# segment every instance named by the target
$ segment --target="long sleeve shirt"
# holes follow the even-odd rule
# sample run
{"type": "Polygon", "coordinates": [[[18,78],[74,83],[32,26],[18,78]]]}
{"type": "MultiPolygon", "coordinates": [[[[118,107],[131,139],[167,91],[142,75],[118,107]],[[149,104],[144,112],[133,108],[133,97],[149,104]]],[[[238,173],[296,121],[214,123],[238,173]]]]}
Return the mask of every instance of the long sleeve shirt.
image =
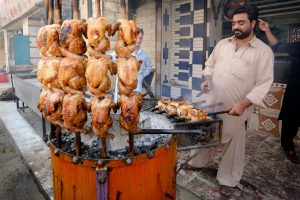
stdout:
{"type": "Polygon", "coordinates": [[[224,108],[228,109],[232,104],[245,98],[249,99],[253,104],[263,106],[262,101],[270,88],[273,81],[274,56],[271,48],[255,37],[246,45],[242,46],[236,50],[236,38],[234,37],[223,39],[218,43],[209,57],[205,64],[205,70],[203,71],[203,75],[212,77],[211,101],[219,102],[223,102],[224,108]]]}

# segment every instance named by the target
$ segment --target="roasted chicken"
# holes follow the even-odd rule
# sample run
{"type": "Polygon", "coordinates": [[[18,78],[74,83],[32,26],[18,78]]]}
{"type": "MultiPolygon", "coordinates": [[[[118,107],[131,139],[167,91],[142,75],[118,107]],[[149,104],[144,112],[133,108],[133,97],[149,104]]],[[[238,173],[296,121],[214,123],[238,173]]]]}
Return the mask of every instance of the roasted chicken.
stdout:
{"type": "Polygon", "coordinates": [[[165,112],[167,107],[171,101],[170,99],[160,99],[155,107],[156,108],[160,110],[158,111],[165,112]]]}
{"type": "Polygon", "coordinates": [[[49,93],[48,93],[47,97],[44,103],[44,107],[43,111],[44,115],[50,123],[57,124],[62,124],[62,107],[64,95],[64,92],[59,90],[56,90],[49,93]]]}
{"type": "Polygon", "coordinates": [[[92,124],[92,128],[94,133],[97,137],[106,138],[108,128],[112,127],[112,122],[113,124],[112,118],[110,115],[110,111],[114,104],[113,105],[112,95],[105,95],[105,97],[101,99],[97,98],[92,99],[91,102],[91,106],[92,124]]]}
{"type": "Polygon", "coordinates": [[[108,23],[105,17],[101,17],[97,18],[89,18],[87,22],[87,36],[89,43],[89,44],[94,50],[98,51],[103,54],[105,54],[108,49],[109,51],[110,47],[110,42],[107,36],[106,35],[106,31],[108,34],[108,36],[111,36],[112,30],[112,25],[108,23]]]}
{"type": "Polygon", "coordinates": [[[166,110],[166,114],[168,117],[172,117],[176,115],[177,113],[177,108],[185,102],[178,100],[174,101],[171,101],[167,106],[165,112],[166,110]]]}
{"type": "Polygon", "coordinates": [[[141,65],[141,61],[137,61],[135,57],[131,57],[128,59],[122,58],[118,58],[116,63],[117,65],[117,72],[119,80],[118,81],[118,86],[119,94],[121,94],[130,95],[132,92],[137,86],[137,75],[141,65]]]}
{"type": "Polygon", "coordinates": [[[84,59],[74,59],[66,57],[62,59],[59,70],[58,77],[59,82],[62,88],[68,93],[72,93],[72,94],[76,93],[81,92],[86,88],[86,81],[85,74],[86,60],[84,59]]]}
{"type": "Polygon", "coordinates": [[[85,76],[86,76],[88,87],[92,95],[97,96],[103,96],[110,87],[111,86],[111,82],[108,76],[108,70],[110,71],[111,75],[116,74],[117,68],[116,70],[116,66],[112,61],[112,60],[106,57],[101,57],[97,59],[98,58],[89,57],[88,60],[85,76]]]}
{"type": "Polygon", "coordinates": [[[38,33],[37,40],[37,44],[41,54],[46,57],[61,57],[62,55],[62,53],[60,49],[59,40],[59,34],[61,26],[57,24],[53,24],[51,25],[47,25],[41,28],[40,29],[38,33]]]}
{"type": "Polygon", "coordinates": [[[46,61],[42,59],[41,59],[38,64],[37,71],[37,78],[40,83],[43,84],[45,71],[46,69],[46,61]]]}
{"type": "Polygon", "coordinates": [[[122,107],[121,108],[121,114],[119,120],[120,126],[126,130],[130,133],[135,131],[138,130],[139,117],[139,113],[142,105],[143,99],[142,95],[138,92],[134,92],[131,96],[121,95],[120,96],[118,100],[118,106],[122,107]]]}
{"type": "Polygon", "coordinates": [[[44,105],[45,102],[48,96],[51,92],[48,88],[43,88],[40,94],[39,102],[37,107],[40,112],[43,113],[44,105]]]}
{"type": "Polygon", "coordinates": [[[113,27],[112,36],[118,29],[119,31],[119,35],[118,33],[115,49],[117,57],[122,58],[129,58],[131,57],[131,53],[135,50],[137,38],[140,31],[137,27],[135,21],[124,19],[120,19],[113,27]]]}
{"type": "MultiPolygon", "coordinates": [[[[79,55],[83,55],[86,51],[86,44],[83,38],[83,35],[86,36],[87,28],[87,24],[86,26],[85,20],[72,19],[70,20],[65,20],[62,25],[61,28],[59,35],[59,41],[61,46],[66,50],[72,53],[79,55]]],[[[66,56],[68,55],[63,55],[66,56]]]]}
{"type": "Polygon", "coordinates": [[[39,111],[43,113],[43,115],[50,123],[57,124],[62,124],[62,106],[64,94],[64,92],[60,90],[55,90],[51,91],[50,89],[44,88],[43,87],[42,93],[41,91],[38,107],[39,111]]]}
{"type": "Polygon", "coordinates": [[[197,121],[206,120],[208,115],[208,114],[204,109],[200,108],[201,109],[189,109],[188,112],[187,116],[185,116],[185,119],[192,121],[197,121]]]}
{"type": "Polygon", "coordinates": [[[58,74],[60,66],[61,60],[59,59],[48,59],[50,60],[46,60],[46,65],[45,70],[43,76],[44,74],[43,81],[43,85],[49,88],[55,88],[60,89],[61,87],[58,80],[58,74]]]}
{"type": "Polygon", "coordinates": [[[177,111],[177,116],[182,117],[187,116],[189,110],[194,108],[194,106],[190,104],[181,104],[183,105],[179,105],[176,111],[177,111]]]}
{"type": "Polygon", "coordinates": [[[83,94],[68,94],[64,96],[62,113],[64,122],[64,127],[68,130],[73,132],[79,130],[77,129],[82,129],[87,120],[87,114],[86,109],[87,111],[87,105],[83,94]]]}
{"type": "Polygon", "coordinates": [[[119,34],[120,36],[124,41],[126,45],[135,45],[139,32],[139,30],[136,25],[135,21],[131,20],[124,19],[120,19],[113,27],[112,36],[118,30],[119,30],[119,34]]]}

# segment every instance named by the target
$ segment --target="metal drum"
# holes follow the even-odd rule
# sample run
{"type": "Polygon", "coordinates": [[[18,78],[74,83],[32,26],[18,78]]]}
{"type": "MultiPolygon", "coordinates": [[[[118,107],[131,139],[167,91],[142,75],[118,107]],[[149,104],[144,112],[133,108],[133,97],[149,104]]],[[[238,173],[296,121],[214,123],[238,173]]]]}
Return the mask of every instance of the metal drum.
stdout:
{"type": "Polygon", "coordinates": [[[54,190],[54,200],[76,199],[89,200],[95,199],[99,200],[110,199],[116,200],[117,199],[127,200],[137,199],[141,200],[146,199],[176,199],[176,139],[170,137],[166,144],[148,153],[119,160],[103,159],[99,160],[77,157],[57,149],[53,143],[49,142],[51,153],[52,171],[54,190]]]}

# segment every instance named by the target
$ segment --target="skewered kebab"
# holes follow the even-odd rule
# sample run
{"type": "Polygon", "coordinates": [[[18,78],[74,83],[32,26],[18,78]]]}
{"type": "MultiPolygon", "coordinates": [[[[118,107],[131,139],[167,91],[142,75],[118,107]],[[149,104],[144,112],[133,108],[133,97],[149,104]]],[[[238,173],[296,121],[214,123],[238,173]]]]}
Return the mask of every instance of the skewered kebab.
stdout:
{"type": "MultiPolygon", "coordinates": [[[[59,42],[59,31],[60,27],[59,20],[59,16],[56,16],[56,20],[58,24],[47,25],[41,28],[38,33],[37,42],[42,58],[39,63],[37,71],[37,77],[43,86],[42,87],[43,89],[40,95],[40,99],[39,101],[38,108],[45,118],[50,122],[56,124],[62,124],[62,119],[61,115],[62,109],[62,99],[64,95],[64,92],[59,90],[61,87],[58,81],[58,74],[60,63],[61,58],[58,56],[62,56],[60,49],[59,42]]],[[[58,1],[48,0],[50,1],[46,1],[46,6],[49,10],[49,14],[48,23],[53,23],[53,5],[57,7],[58,1]]]]}
{"type": "Polygon", "coordinates": [[[85,75],[87,80],[88,86],[89,91],[94,97],[91,102],[92,126],[93,132],[97,137],[101,138],[102,144],[102,150],[101,154],[102,158],[107,158],[106,148],[106,144],[107,130],[112,127],[112,119],[110,113],[111,108],[115,106],[113,102],[111,94],[106,94],[109,89],[111,85],[111,82],[108,75],[108,69],[112,75],[117,74],[117,69],[111,58],[105,55],[107,50],[110,48],[110,42],[107,36],[111,36],[112,30],[112,25],[108,23],[105,17],[100,16],[100,4],[99,0],[95,0],[96,14],[96,18],[89,18],[87,21],[87,36],[89,43],[88,48],[88,52],[89,56],[85,75]]]}

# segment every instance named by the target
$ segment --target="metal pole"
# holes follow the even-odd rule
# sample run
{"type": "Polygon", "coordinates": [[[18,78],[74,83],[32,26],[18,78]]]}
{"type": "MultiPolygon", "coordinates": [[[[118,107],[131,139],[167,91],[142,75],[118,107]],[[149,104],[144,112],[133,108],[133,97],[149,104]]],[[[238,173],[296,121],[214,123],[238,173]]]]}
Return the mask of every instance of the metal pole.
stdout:
{"type": "Polygon", "coordinates": [[[95,17],[98,18],[101,16],[100,11],[100,0],[95,0],[95,17]]]}
{"type": "Polygon", "coordinates": [[[134,134],[130,133],[129,134],[129,156],[134,156],[134,134]]]}
{"type": "Polygon", "coordinates": [[[42,115],[42,126],[43,140],[45,142],[47,142],[48,139],[46,133],[46,124],[45,119],[42,115]]]}
{"type": "Polygon", "coordinates": [[[107,158],[107,154],[106,149],[107,149],[106,138],[101,138],[102,144],[102,150],[101,155],[102,159],[107,158]]]}
{"type": "Polygon", "coordinates": [[[56,142],[57,148],[61,148],[62,141],[61,140],[61,127],[57,125],[55,126],[56,130],[55,129],[56,137],[56,142]]]}
{"type": "Polygon", "coordinates": [[[80,156],[81,154],[81,137],[80,132],[76,132],[75,134],[76,138],[76,156],[80,156]]]}
{"type": "Polygon", "coordinates": [[[79,19],[79,11],[78,4],[78,0],[72,0],[71,5],[72,3],[72,15],[73,19],[79,19]]]}
{"type": "Polygon", "coordinates": [[[54,6],[55,20],[57,24],[62,24],[61,10],[59,9],[61,9],[60,0],[54,0],[54,6]]]}
{"type": "Polygon", "coordinates": [[[47,20],[48,25],[53,24],[54,20],[54,2],[53,1],[55,0],[49,0],[49,5],[48,16],[48,20],[47,18],[48,22],[47,20]]]}

